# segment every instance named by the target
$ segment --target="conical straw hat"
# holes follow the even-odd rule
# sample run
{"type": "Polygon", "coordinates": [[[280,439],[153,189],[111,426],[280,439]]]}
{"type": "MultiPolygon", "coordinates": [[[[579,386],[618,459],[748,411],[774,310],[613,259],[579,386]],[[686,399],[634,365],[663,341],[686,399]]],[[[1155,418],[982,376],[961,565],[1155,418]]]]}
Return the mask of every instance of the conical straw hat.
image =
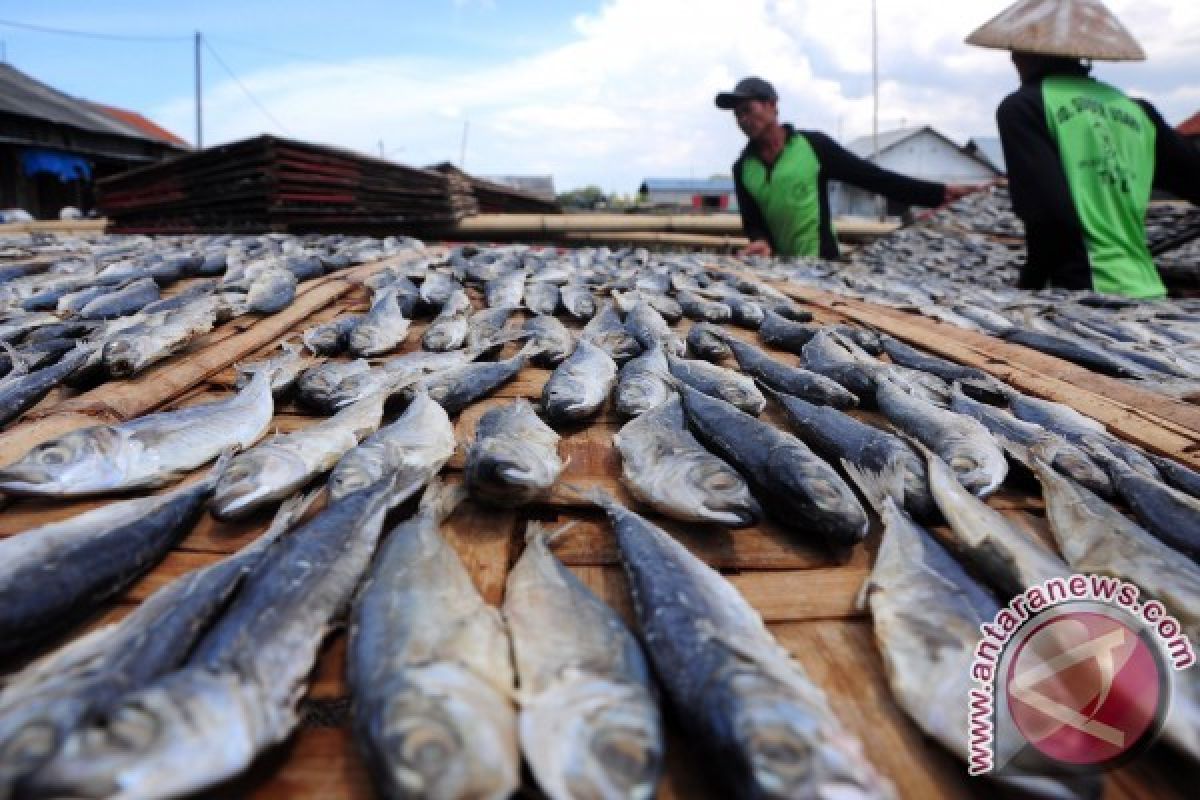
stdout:
{"type": "Polygon", "coordinates": [[[1145,60],[1145,53],[1129,32],[1099,0],[1020,0],[966,38],[966,42],[977,46],[1023,52],[1094,60],[1121,61],[1145,60]]]}

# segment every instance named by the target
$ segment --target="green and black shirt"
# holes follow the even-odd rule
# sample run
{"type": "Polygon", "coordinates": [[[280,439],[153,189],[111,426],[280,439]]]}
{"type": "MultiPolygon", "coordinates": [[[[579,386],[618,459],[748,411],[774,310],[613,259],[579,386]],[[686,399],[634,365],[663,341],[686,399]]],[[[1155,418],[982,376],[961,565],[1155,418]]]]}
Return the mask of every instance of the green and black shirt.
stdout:
{"type": "Polygon", "coordinates": [[[749,143],[733,166],[733,174],[744,230],[751,240],[766,239],[778,256],[818,256],[829,259],[837,259],[839,252],[830,216],[827,183],[831,180],[844,182],[908,205],[937,206],[944,200],[944,184],[914,179],[885,170],[849,152],[825,134],[813,131],[797,131],[786,124],[787,140],[779,157],[771,164],[765,164],[749,143]]]}
{"type": "Polygon", "coordinates": [[[1165,124],[1158,112],[1146,102],[1131,100],[1113,87],[1091,79],[1082,70],[1037,77],[1007,97],[998,108],[997,120],[1005,155],[1014,210],[1025,224],[1028,254],[1018,284],[1024,288],[1056,287],[1091,290],[1142,298],[1161,297],[1166,293],[1145,242],[1145,213],[1152,187],[1164,189],[1200,205],[1200,152],[1165,124]]]}

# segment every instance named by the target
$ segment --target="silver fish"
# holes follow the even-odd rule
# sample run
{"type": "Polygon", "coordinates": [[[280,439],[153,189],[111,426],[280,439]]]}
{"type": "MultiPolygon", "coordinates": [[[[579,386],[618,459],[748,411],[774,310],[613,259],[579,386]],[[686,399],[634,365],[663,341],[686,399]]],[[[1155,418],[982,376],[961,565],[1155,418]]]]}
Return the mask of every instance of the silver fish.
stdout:
{"type": "Polygon", "coordinates": [[[272,268],[261,273],[252,280],[246,293],[245,304],[249,311],[267,314],[277,313],[292,304],[296,294],[297,279],[294,273],[284,268],[272,268]]]}
{"type": "Polygon", "coordinates": [[[391,287],[386,287],[377,292],[367,313],[351,332],[348,338],[348,349],[355,356],[370,356],[383,354],[396,348],[406,339],[411,323],[404,315],[399,300],[397,290],[391,287]]]}
{"type": "Polygon", "coordinates": [[[681,356],[686,352],[686,342],[675,334],[670,328],[668,322],[653,308],[646,302],[639,300],[628,313],[625,320],[625,327],[645,351],[654,348],[664,348],[670,355],[681,356]]]}
{"type": "Polygon", "coordinates": [[[388,798],[504,800],[516,790],[519,782],[519,759],[515,711],[510,699],[515,682],[507,630],[498,612],[483,601],[457,555],[438,532],[440,524],[465,496],[460,487],[445,487],[436,480],[427,489],[418,514],[388,535],[352,613],[347,664],[355,734],[378,792],[388,798]]]}
{"type": "Polygon", "coordinates": [[[695,357],[715,363],[733,356],[732,352],[719,330],[706,323],[698,323],[691,327],[686,337],[687,350],[695,357]]]}
{"type": "Polygon", "coordinates": [[[668,357],[669,370],[671,374],[699,391],[727,402],[742,411],[757,417],[766,408],[766,400],[752,379],[736,371],[715,365],[705,361],[668,357]]]}
{"type": "Polygon", "coordinates": [[[445,410],[424,392],[418,392],[400,418],[372,434],[342,457],[334,468],[329,480],[330,495],[335,499],[371,485],[389,475],[397,475],[392,500],[399,505],[428,482],[456,452],[455,430],[445,410]]]}
{"type": "Polygon", "coordinates": [[[663,376],[669,374],[669,366],[664,352],[658,347],[640,355],[626,363],[620,370],[614,396],[616,410],[623,415],[636,416],[652,409],[667,401],[674,393],[670,386],[665,382],[663,376]]]}
{"type": "Polygon", "coordinates": [[[980,498],[985,498],[999,489],[1007,474],[1008,466],[1002,449],[985,427],[974,418],[936,407],[910,388],[891,377],[881,377],[877,382],[876,397],[880,408],[892,424],[932,449],[948,464],[964,487],[980,498]]]}
{"type": "Polygon", "coordinates": [[[118,593],[155,564],[188,532],[201,513],[218,477],[216,469],[201,481],[165,494],[114,503],[59,522],[52,523],[0,540],[0,657],[21,652],[81,618],[118,593]],[[28,591],[36,583],[38,591],[28,591]]]}
{"type": "Polygon", "coordinates": [[[599,308],[581,332],[580,338],[598,346],[605,350],[611,358],[620,365],[642,352],[642,347],[634,336],[626,329],[611,302],[604,302],[599,308]]]}
{"type": "Polygon", "coordinates": [[[499,306],[482,310],[470,315],[468,319],[468,330],[466,336],[466,344],[469,349],[477,350],[485,354],[497,352],[503,344],[511,339],[504,331],[505,326],[514,309],[512,306],[499,306]]]}
{"type": "Polygon", "coordinates": [[[8,799],[14,782],[33,771],[56,753],[66,737],[85,719],[101,715],[124,693],[141,687],[182,663],[198,636],[224,608],[246,572],[258,562],[272,542],[298,519],[315,495],[293,498],[284,504],[267,531],[246,548],[215,563],[183,575],[152,594],[121,621],[91,631],[8,678],[0,695],[0,798],[8,799]]]}
{"type": "Polygon", "coordinates": [[[562,422],[582,419],[597,414],[616,382],[617,366],[604,349],[583,338],[577,345],[573,353],[556,368],[544,385],[542,396],[542,407],[548,418],[556,422],[562,422]]]}
{"type": "Polygon", "coordinates": [[[297,390],[297,399],[303,404],[321,413],[332,413],[336,408],[340,387],[345,380],[353,376],[366,374],[372,370],[370,365],[364,358],[348,362],[325,362],[308,368],[298,376],[296,384],[297,390]]]}
{"type": "Polygon", "coordinates": [[[559,287],[555,283],[541,282],[530,282],[524,287],[524,304],[532,313],[540,315],[553,315],[558,309],[560,293],[559,287]]]}
{"type": "Polygon", "coordinates": [[[522,749],[540,788],[552,800],[587,798],[654,798],[663,767],[664,750],[663,727],[648,664],[638,642],[619,617],[554,556],[547,543],[552,536],[532,521],[526,530],[526,548],[508,576],[503,612],[511,634],[517,676],[521,687],[518,727],[522,749]]]}
{"type": "Polygon", "coordinates": [[[698,559],[671,536],[599,491],[589,496],[608,513],[630,583],[643,643],[690,741],[718,763],[727,796],[765,798],[803,797],[894,798],[892,786],[869,765],[857,740],[844,729],[830,709],[824,694],[771,635],[759,615],[726,579],[698,559]]]}
{"type": "Polygon", "coordinates": [[[474,440],[467,450],[464,468],[464,482],[471,496],[495,505],[513,507],[533,502],[551,488],[564,468],[557,451],[559,436],[539,418],[527,400],[519,398],[511,402],[485,412],[477,424],[474,440]]]}
{"type": "Polygon", "coordinates": [[[970,562],[1005,601],[1028,588],[1050,579],[1070,575],[1070,568],[1054,552],[1039,539],[1018,528],[1003,515],[989,506],[964,487],[944,460],[917,440],[909,440],[925,456],[930,490],[938,507],[949,525],[952,536],[951,546],[962,558],[970,562]]]}
{"type": "MultiPolygon", "coordinates": [[[[17,357],[13,359],[17,367],[0,381],[0,425],[10,422],[38,403],[53,389],[85,366],[92,354],[92,348],[85,344],[80,344],[55,363],[28,373],[17,357]]],[[[7,347],[7,343],[0,343],[7,347]]]]}
{"type": "Polygon", "coordinates": [[[462,285],[450,275],[444,272],[431,270],[426,275],[420,287],[420,299],[428,307],[441,308],[456,291],[462,289],[462,285]]]}
{"type": "Polygon", "coordinates": [[[426,329],[422,336],[422,347],[426,350],[440,352],[459,349],[465,342],[468,330],[468,319],[471,309],[471,303],[465,291],[457,289],[448,299],[437,316],[426,329]]]}
{"type": "Polygon", "coordinates": [[[670,399],[626,424],[612,439],[621,457],[623,483],[634,497],[664,515],[687,522],[713,523],[733,528],[750,526],[763,514],[745,481],[738,472],[703,447],[687,430],[679,398],[671,391],[670,399]]]}
{"type": "Polygon", "coordinates": [[[568,283],[560,288],[560,300],[563,306],[572,317],[580,321],[590,320],[597,310],[597,304],[591,289],[583,285],[568,283]]]}
{"type": "Polygon", "coordinates": [[[271,374],[271,386],[273,394],[277,398],[288,393],[295,385],[300,374],[311,364],[311,360],[305,357],[300,346],[284,341],[280,346],[281,353],[261,361],[238,366],[235,388],[240,389],[245,387],[259,370],[269,370],[271,374]]]}
{"type": "Polygon", "coordinates": [[[259,372],[247,387],[229,399],[151,415],[120,424],[82,428],[36,446],[20,459],[0,470],[0,491],[26,495],[67,496],[92,494],[163,485],[212,460],[225,449],[249,447],[266,432],[274,411],[269,372],[259,372]]]}
{"type": "Polygon", "coordinates": [[[307,484],[317,476],[333,468],[344,455],[380,426],[386,394],[379,393],[348,406],[334,416],[294,432],[274,436],[235,457],[221,475],[213,495],[211,511],[219,519],[230,520],[244,517],[266,506],[283,500],[307,484]]]}
{"type": "Polygon", "coordinates": [[[217,313],[215,302],[206,298],[164,315],[161,319],[147,320],[146,325],[127,329],[106,339],[103,346],[102,357],[106,370],[115,377],[127,377],[138,374],[150,366],[185,348],[197,338],[211,331],[215,325],[217,313]]]}
{"type": "MultiPolygon", "coordinates": [[[[1181,624],[1185,634],[1194,642],[1200,637],[1200,567],[1149,533],[1096,495],[1049,466],[1037,449],[1031,450],[1034,471],[1042,485],[1048,521],[1056,542],[1067,562],[1077,573],[1109,575],[1134,583],[1147,595],[1160,601],[1181,624]]],[[[1194,760],[1200,760],[1200,682],[1194,669],[1171,675],[1176,686],[1162,735],[1170,744],[1194,760]]]]}
{"type": "Polygon", "coordinates": [[[526,272],[522,269],[506,273],[486,282],[484,286],[485,301],[490,308],[499,308],[503,307],[514,308],[521,306],[525,288],[526,272]]]}
{"type": "Polygon", "coordinates": [[[576,344],[574,335],[555,316],[537,315],[526,320],[522,327],[522,331],[530,335],[529,341],[536,350],[529,360],[535,365],[550,368],[555,367],[573,352],[576,344]]]}
{"type": "Polygon", "coordinates": [[[190,794],[238,775],[264,750],[285,740],[300,722],[297,706],[326,633],[333,627],[335,615],[349,603],[367,568],[382,529],[390,487],[386,483],[340,499],[278,541],[247,577],[232,605],[198,643],[183,668],[123,697],[103,718],[91,721],[71,735],[58,753],[29,778],[29,789],[34,796],[137,798],[171,798],[190,794]]]}
{"type": "MultiPolygon", "coordinates": [[[[886,678],[898,703],[920,729],[964,762],[970,760],[968,712],[962,698],[970,696],[972,667],[981,625],[992,622],[1001,608],[993,595],[973,579],[936,539],[896,505],[896,497],[903,497],[902,472],[893,464],[879,474],[867,473],[844,461],[843,465],[883,520],[884,530],[875,563],[860,596],[871,613],[875,639],[884,662],[886,678]]],[[[1077,778],[1071,781],[1009,769],[988,774],[991,780],[1033,796],[1063,799],[1095,796],[1100,789],[1097,777],[1077,778]]],[[[1006,764],[1014,748],[1025,744],[1024,738],[1000,724],[995,731],[996,763],[1006,764]]]]}
{"type": "Polygon", "coordinates": [[[362,319],[362,314],[352,314],[306,329],[302,335],[302,343],[315,355],[331,356],[341,354],[348,346],[349,335],[362,319]]]}

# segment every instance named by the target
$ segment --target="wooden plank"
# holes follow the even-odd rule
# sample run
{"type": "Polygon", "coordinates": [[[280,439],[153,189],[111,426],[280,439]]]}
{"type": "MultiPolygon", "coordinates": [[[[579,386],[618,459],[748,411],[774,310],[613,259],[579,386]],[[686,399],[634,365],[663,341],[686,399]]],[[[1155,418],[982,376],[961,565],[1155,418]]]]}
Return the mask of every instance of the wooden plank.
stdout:
{"type": "Polygon", "coordinates": [[[938,355],[979,368],[1032,395],[1064,403],[1106,425],[1113,432],[1156,453],[1179,460],[1193,468],[1200,468],[1200,408],[1159,394],[1141,390],[1128,383],[1105,376],[1040,352],[937,321],[812,289],[779,283],[773,285],[793,298],[834,310],[938,355]]]}

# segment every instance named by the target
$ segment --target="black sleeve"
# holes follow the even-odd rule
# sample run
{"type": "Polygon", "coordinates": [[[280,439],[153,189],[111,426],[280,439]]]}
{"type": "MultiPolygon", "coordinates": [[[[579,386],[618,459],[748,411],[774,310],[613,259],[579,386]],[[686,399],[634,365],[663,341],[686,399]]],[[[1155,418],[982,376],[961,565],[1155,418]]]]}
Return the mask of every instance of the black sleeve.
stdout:
{"type": "Polygon", "coordinates": [[[761,211],[757,203],[743,184],[741,170],[744,158],[739,158],[733,167],[733,175],[739,211],[746,236],[751,241],[763,240],[771,242],[769,231],[761,211]]]}
{"type": "Polygon", "coordinates": [[[1146,111],[1156,128],[1156,163],[1154,181],[1155,188],[1163,189],[1196,205],[1200,205],[1200,149],[1193,145],[1165,122],[1157,110],[1149,102],[1138,99],[1137,103],[1146,111]]]}
{"type": "Polygon", "coordinates": [[[1056,286],[1081,289],[1091,288],[1091,271],[1083,234],[1057,148],[1046,124],[1040,85],[1030,84],[1011,94],[1000,104],[996,116],[1005,159],[1014,211],[1026,226],[1027,260],[1021,271],[1018,287],[1031,289],[1044,287],[1051,278],[1056,286]]]}
{"type": "Polygon", "coordinates": [[[805,135],[819,160],[823,178],[843,182],[884,196],[898,203],[931,207],[942,205],[945,195],[944,184],[915,179],[881,168],[851,153],[825,134],[813,131],[804,131],[805,135]]]}

